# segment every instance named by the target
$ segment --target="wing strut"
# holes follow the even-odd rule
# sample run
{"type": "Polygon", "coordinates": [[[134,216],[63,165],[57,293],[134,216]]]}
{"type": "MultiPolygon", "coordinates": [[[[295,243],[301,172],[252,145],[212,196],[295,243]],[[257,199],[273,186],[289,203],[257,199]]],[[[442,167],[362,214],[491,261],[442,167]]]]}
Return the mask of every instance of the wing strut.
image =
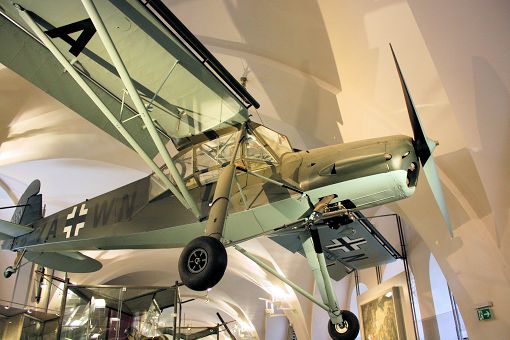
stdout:
{"type": "Polygon", "coordinates": [[[95,6],[91,0],[82,0],[82,3],[91,19],[105,48],[109,55],[123,83],[130,95],[138,112],[140,115],[148,131],[172,176],[182,195],[197,218],[200,218],[200,211],[197,204],[192,198],[171,157],[166,147],[162,141],[159,134],[140,97],[125,66],[95,6]]]}
{"type": "Polygon", "coordinates": [[[263,269],[273,275],[280,280],[288,285],[292,288],[298,293],[329,313],[331,308],[324,303],[315,298],[314,296],[301,287],[285,277],[272,268],[263,261],[240,246],[234,243],[233,247],[242,254],[254,262],[258,265],[263,269]]]}
{"type": "Polygon", "coordinates": [[[175,186],[130,134],[118,120],[115,116],[106,106],[84,80],[59,50],[34,21],[30,15],[20,5],[15,5],[18,10],[21,17],[54,56],[82,89],[97,106],[101,111],[131,146],[140,156],[151,169],[163,182],[168,188],[185,207],[189,209],[189,205],[180,192],[175,186]]]}

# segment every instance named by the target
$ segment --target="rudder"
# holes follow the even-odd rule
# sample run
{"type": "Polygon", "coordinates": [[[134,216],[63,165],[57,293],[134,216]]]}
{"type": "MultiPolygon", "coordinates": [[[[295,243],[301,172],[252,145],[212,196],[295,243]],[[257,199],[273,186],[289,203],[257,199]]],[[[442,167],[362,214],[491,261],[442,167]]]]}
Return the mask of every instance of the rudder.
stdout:
{"type": "Polygon", "coordinates": [[[40,180],[34,180],[27,188],[20,198],[17,204],[18,206],[15,210],[10,222],[21,225],[26,225],[30,224],[39,219],[42,218],[42,196],[43,195],[39,194],[40,188],[40,180]]]}

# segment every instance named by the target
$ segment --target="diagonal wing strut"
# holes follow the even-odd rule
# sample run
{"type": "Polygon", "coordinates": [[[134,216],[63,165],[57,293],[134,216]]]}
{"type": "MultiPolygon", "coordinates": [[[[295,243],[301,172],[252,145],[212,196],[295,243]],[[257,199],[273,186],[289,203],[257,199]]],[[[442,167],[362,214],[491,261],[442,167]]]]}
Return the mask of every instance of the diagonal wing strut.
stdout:
{"type": "Polygon", "coordinates": [[[170,156],[167,149],[163,144],[152,121],[135,88],[111,40],[94,7],[91,11],[95,11],[97,18],[92,19],[98,30],[104,30],[100,37],[112,58],[119,74],[123,75],[122,80],[136,105],[139,112],[153,140],[161,154],[177,186],[175,186],[152,159],[135,140],[90,87],[42,30],[35,22],[27,11],[25,11],[20,5],[16,5],[21,17],[65,69],[119,132],[152,170],[162,181],[167,187],[185,207],[191,209],[194,215],[200,219],[200,212],[196,203],[191,197],[170,156]],[[108,40],[114,51],[107,47],[103,39],[108,40]],[[118,59],[119,60],[115,60],[115,54],[118,59]],[[102,36],[105,33],[107,37],[102,36]]]}

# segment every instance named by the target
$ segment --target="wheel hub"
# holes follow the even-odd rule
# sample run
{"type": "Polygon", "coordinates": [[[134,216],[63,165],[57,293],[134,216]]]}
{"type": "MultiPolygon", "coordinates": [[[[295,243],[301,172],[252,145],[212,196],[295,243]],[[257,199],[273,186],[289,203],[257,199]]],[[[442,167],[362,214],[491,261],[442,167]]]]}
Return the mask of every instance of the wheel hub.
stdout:
{"type": "Polygon", "coordinates": [[[347,332],[348,330],[348,323],[344,321],[338,324],[335,324],[335,329],[339,334],[343,334],[347,332]]]}
{"type": "Polygon", "coordinates": [[[208,261],[208,255],[206,251],[202,248],[198,248],[194,250],[193,250],[189,256],[188,258],[187,265],[189,271],[194,274],[198,273],[204,270],[204,269],[207,265],[208,261]]]}

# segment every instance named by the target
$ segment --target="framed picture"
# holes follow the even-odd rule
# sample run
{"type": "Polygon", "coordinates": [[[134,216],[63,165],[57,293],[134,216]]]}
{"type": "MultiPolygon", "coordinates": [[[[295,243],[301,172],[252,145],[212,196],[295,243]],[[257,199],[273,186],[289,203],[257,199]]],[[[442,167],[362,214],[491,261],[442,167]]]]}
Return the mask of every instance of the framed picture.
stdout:
{"type": "Polygon", "coordinates": [[[365,340],[406,340],[402,310],[400,288],[398,287],[392,287],[376,298],[364,303],[360,303],[360,319],[362,326],[362,338],[365,340]]]}

